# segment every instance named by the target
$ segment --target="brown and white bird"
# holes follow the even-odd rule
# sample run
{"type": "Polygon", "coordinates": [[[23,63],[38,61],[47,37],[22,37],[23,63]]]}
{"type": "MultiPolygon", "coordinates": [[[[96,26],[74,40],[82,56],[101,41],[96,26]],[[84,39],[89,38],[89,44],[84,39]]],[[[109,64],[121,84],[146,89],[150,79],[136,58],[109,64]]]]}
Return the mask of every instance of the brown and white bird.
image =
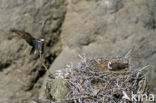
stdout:
{"type": "Polygon", "coordinates": [[[109,70],[120,70],[125,69],[129,67],[129,63],[127,59],[121,58],[116,58],[114,59],[110,59],[108,62],[107,66],[109,70]]]}
{"type": "Polygon", "coordinates": [[[44,39],[36,40],[38,39],[35,39],[30,33],[20,30],[12,29],[9,31],[16,33],[17,34],[27,42],[32,48],[30,52],[30,54],[32,54],[36,53],[36,51],[42,52],[43,54],[43,49],[44,39]]]}

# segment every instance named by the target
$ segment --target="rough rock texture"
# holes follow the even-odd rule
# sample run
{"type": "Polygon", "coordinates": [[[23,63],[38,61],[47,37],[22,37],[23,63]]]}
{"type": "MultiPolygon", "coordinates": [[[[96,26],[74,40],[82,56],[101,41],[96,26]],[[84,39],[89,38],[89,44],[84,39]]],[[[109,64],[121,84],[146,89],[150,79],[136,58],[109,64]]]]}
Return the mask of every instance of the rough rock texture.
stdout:
{"type": "Polygon", "coordinates": [[[18,37],[19,36],[8,31],[12,28],[15,28],[20,30],[24,30],[30,33],[35,37],[39,39],[44,37],[46,41],[45,45],[45,49],[46,47],[44,58],[45,56],[47,67],[55,59],[60,52],[62,47],[61,45],[60,38],[61,26],[64,19],[65,11],[66,13],[66,8],[64,0],[14,0],[10,1],[6,0],[0,0],[0,56],[0,103],[27,103],[38,96],[40,88],[42,84],[43,78],[45,72],[44,68],[41,68],[41,64],[39,60],[39,56],[35,55],[33,56],[29,54],[31,48],[26,42],[18,37]]]}
{"type": "MultiPolygon", "coordinates": [[[[60,69],[65,66],[65,64],[72,62],[75,64],[79,59],[78,54],[84,55],[87,57],[100,57],[107,56],[112,57],[117,56],[121,56],[127,53],[131,48],[132,50],[131,57],[134,68],[140,68],[149,64],[150,67],[147,73],[149,77],[148,79],[152,88],[151,88],[156,94],[156,90],[155,86],[156,82],[156,77],[155,73],[156,69],[156,33],[155,35],[156,29],[156,2],[153,0],[68,0],[67,11],[64,22],[62,27],[62,31],[61,36],[64,47],[60,55],[56,59],[49,70],[54,71],[57,69],[60,69]]],[[[40,98],[45,96],[42,95],[44,94],[42,90],[45,89],[46,79],[44,85],[43,83],[42,89],[40,93],[40,98]]]]}
{"type": "Polygon", "coordinates": [[[67,63],[73,62],[74,65],[79,59],[78,54],[84,55],[87,57],[97,57],[108,56],[112,57],[117,56],[121,56],[127,53],[132,48],[132,52],[131,56],[134,67],[138,68],[149,64],[151,67],[148,73],[152,88],[154,93],[156,90],[155,86],[156,82],[156,44],[156,4],[155,0],[66,0],[66,4],[64,0],[11,0],[13,1],[5,0],[0,0],[0,103],[20,103],[27,102],[36,97],[40,90],[40,98],[44,98],[44,93],[45,85],[47,81],[48,77],[46,75],[43,81],[44,70],[41,66],[38,57],[28,55],[30,49],[28,45],[16,35],[9,32],[9,28],[23,29],[28,32],[32,33],[33,36],[37,38],[42,38],[42,37],[46,39],[46,49],[44,57],[45,57],[47,66],[51,64],[50,70],[53,71],[57,69],[61,69],[67,63]],[[42,83],[43,83],[41,91],[40,88],[42,83]]]}

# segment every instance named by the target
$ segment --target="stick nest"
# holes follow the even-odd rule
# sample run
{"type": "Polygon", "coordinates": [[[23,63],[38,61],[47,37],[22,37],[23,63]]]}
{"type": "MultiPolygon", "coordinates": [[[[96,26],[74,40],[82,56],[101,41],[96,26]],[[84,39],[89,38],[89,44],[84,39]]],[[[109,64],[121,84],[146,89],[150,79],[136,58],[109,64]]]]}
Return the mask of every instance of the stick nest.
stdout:
{"type": "MultiPolygon", "coordinates": [[[[81,62],[77,66],[67,65],[67,68],[63,71],[61,76],[63,80],[66,84],[69,90],[64,100],[68,103],[117,103],[122,103],[126,100],[126,103],[133,103],[132,101],[124,98],[122,97],[125,95],[129,96],[130,99],[131,97],[131,93],[136,94],[142,93],[147,93],[149,92],[148,87],[145,76],[143,73],[133,69],[129,64],[128,68],[122,69],[123,70],[118,70],[112,71],[114,70],[108,70],[107,65],[106,65],[110,59],[104,58],[98,58],[90,59],[82,58],[81,62]]],[[[118,57],[117,59],[122,59],[118,57]]]]}

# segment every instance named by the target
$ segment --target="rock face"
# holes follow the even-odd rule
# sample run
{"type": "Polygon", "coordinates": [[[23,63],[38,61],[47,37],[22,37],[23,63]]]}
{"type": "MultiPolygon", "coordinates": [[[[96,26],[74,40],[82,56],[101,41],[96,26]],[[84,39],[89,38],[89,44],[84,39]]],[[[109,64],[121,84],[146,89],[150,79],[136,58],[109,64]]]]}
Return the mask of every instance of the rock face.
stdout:
{"type": "Polygon", "coordinates": [[[79,61],[78,55],[84,55],[87,57],[102,57],[107,56],[112,57],[117,56],[121,56],[125,54],[132,48],[131,59],[132,57],[132,62],[136,68],[148,65],[149,63],[150,67],[148,71],[149,78],[153,91],[156,91],[155,85],[156,83],[156,77],[155,73],[156,65],[156,33],[156,4],[155,0],[67,0],[65,3],[65,0],[14,0],[10,1],[6,0],[0,0],[0,69],[0,103],[19,103],[28,102],[37,97],[40,90],[40,98],[44,98],[44,91],[47,78],[48,79],[47,75],[43,80],[45,70],[41,67],[39,59],[37,56],[32,56],[28,55],[30,49],[28,45],[16,35],[9,32],[9,28],[23,29],[26,31],[31,33],[34,37],[39,38],[45,38],[46,41],[45,46],[45,55],[44,55],[46,62],[45,62],[48,67],[51,63],[50,71],[53,71],[57,69],[61,69],[67,63],[73,62],[73,65],[79,61]],[[42,84],[42,88],[40,88],[42,84]]]}
{"type": "Polygon", "coordinates": [[[12,28],[15,28],[20,30],[24,30],[30,33],[35,37],[39,39],[42,38],[46,39],[45,46],[46,50],[44,56],[46,60],[46,64],[48,67],[51,63],[57,56],[60,52],[62,47],[61,46],[60,38],[61,26],[64,19],[66,8],[64,0],[14,0],[10,1],[6,0],[0,0],[0,37],[0,93],[0,103],[27,103],[31,101],[38,96],[40,88],[42,84],[43,78],[45,72],[44,68],[41,68],[41,64],[39,58],[39,56],[35,55],[29,55],[30,50],[30,46],[23,40],[17,35],[8,31],[12,28]]]}
{"type": "MultiPolygon", "coordinates": [[[[55,71],[56,69],[60,69],[65,66],[65,64],[72,62],[75,64],[79,60],[78,56],[79,54],[84,55],[87,57],[102,57],[107,56],[111,57],[118,56],[122,56],[126,54],[132,48],[132,52],[130,56],[132,60],[131,59],[134,68],[140,68],[149,64],[151,68],[147,69],[148,73],[147,72],[149,79],[152,91],[156,91],[155,85],[156,81],[155,82],[156,75],[155,77],[156,61],[155,63],[156,57],[156,33],[155,35],[156,29],[156,3],[152,0],[112,0],[68,0],[67,12],[65,18],[62,28],[62,32],[61,34],[62,40],[64,47],[60,55],[59,55],[51,66],[50,70],[55,71]]],[[[43,97],[43,90],[40,94],[40,97],[43,97]]],[[[42,89],[45,89],[45,82],[42,87],[42,89]]]]}

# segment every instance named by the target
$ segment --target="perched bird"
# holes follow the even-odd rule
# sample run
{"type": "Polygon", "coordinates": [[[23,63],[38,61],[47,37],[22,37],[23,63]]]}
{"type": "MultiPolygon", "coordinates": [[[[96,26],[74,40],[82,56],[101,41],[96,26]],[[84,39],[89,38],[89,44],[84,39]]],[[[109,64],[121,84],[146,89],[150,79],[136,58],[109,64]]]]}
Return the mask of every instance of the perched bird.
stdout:
{"type": "Polygon", "coordinates": [[[30,54],[33,54],[37,52],[35,51],[38,51],[42,53],[43,53],[44,39],[42,39],[38,40],[33,37],[30,33],[24,31],[13,29],[12,29],[9,31],[16,33],[17,34],[22,38],[31,46],[32,46],[32,48],[30,52],[30,54]]]}
{"type": "Polygon", "coordinates": [[[109,60],[107,66],[109,70],[120,70],[125,69],[129,67],[129,64],[127,60],[120,58],[115,58],[117,59],[113,59],[109,60]]]}
{"type": "Polygon", "coordinates": [[[120,57],[115,57],[117,58],[107,58],[99,60],[96,60],[95,64],[93,64],[93,68],[97,68],[103,71],[122,71],[126,70],[130,67],[129,63],[129,59],[124,58],[120,57]]]}

